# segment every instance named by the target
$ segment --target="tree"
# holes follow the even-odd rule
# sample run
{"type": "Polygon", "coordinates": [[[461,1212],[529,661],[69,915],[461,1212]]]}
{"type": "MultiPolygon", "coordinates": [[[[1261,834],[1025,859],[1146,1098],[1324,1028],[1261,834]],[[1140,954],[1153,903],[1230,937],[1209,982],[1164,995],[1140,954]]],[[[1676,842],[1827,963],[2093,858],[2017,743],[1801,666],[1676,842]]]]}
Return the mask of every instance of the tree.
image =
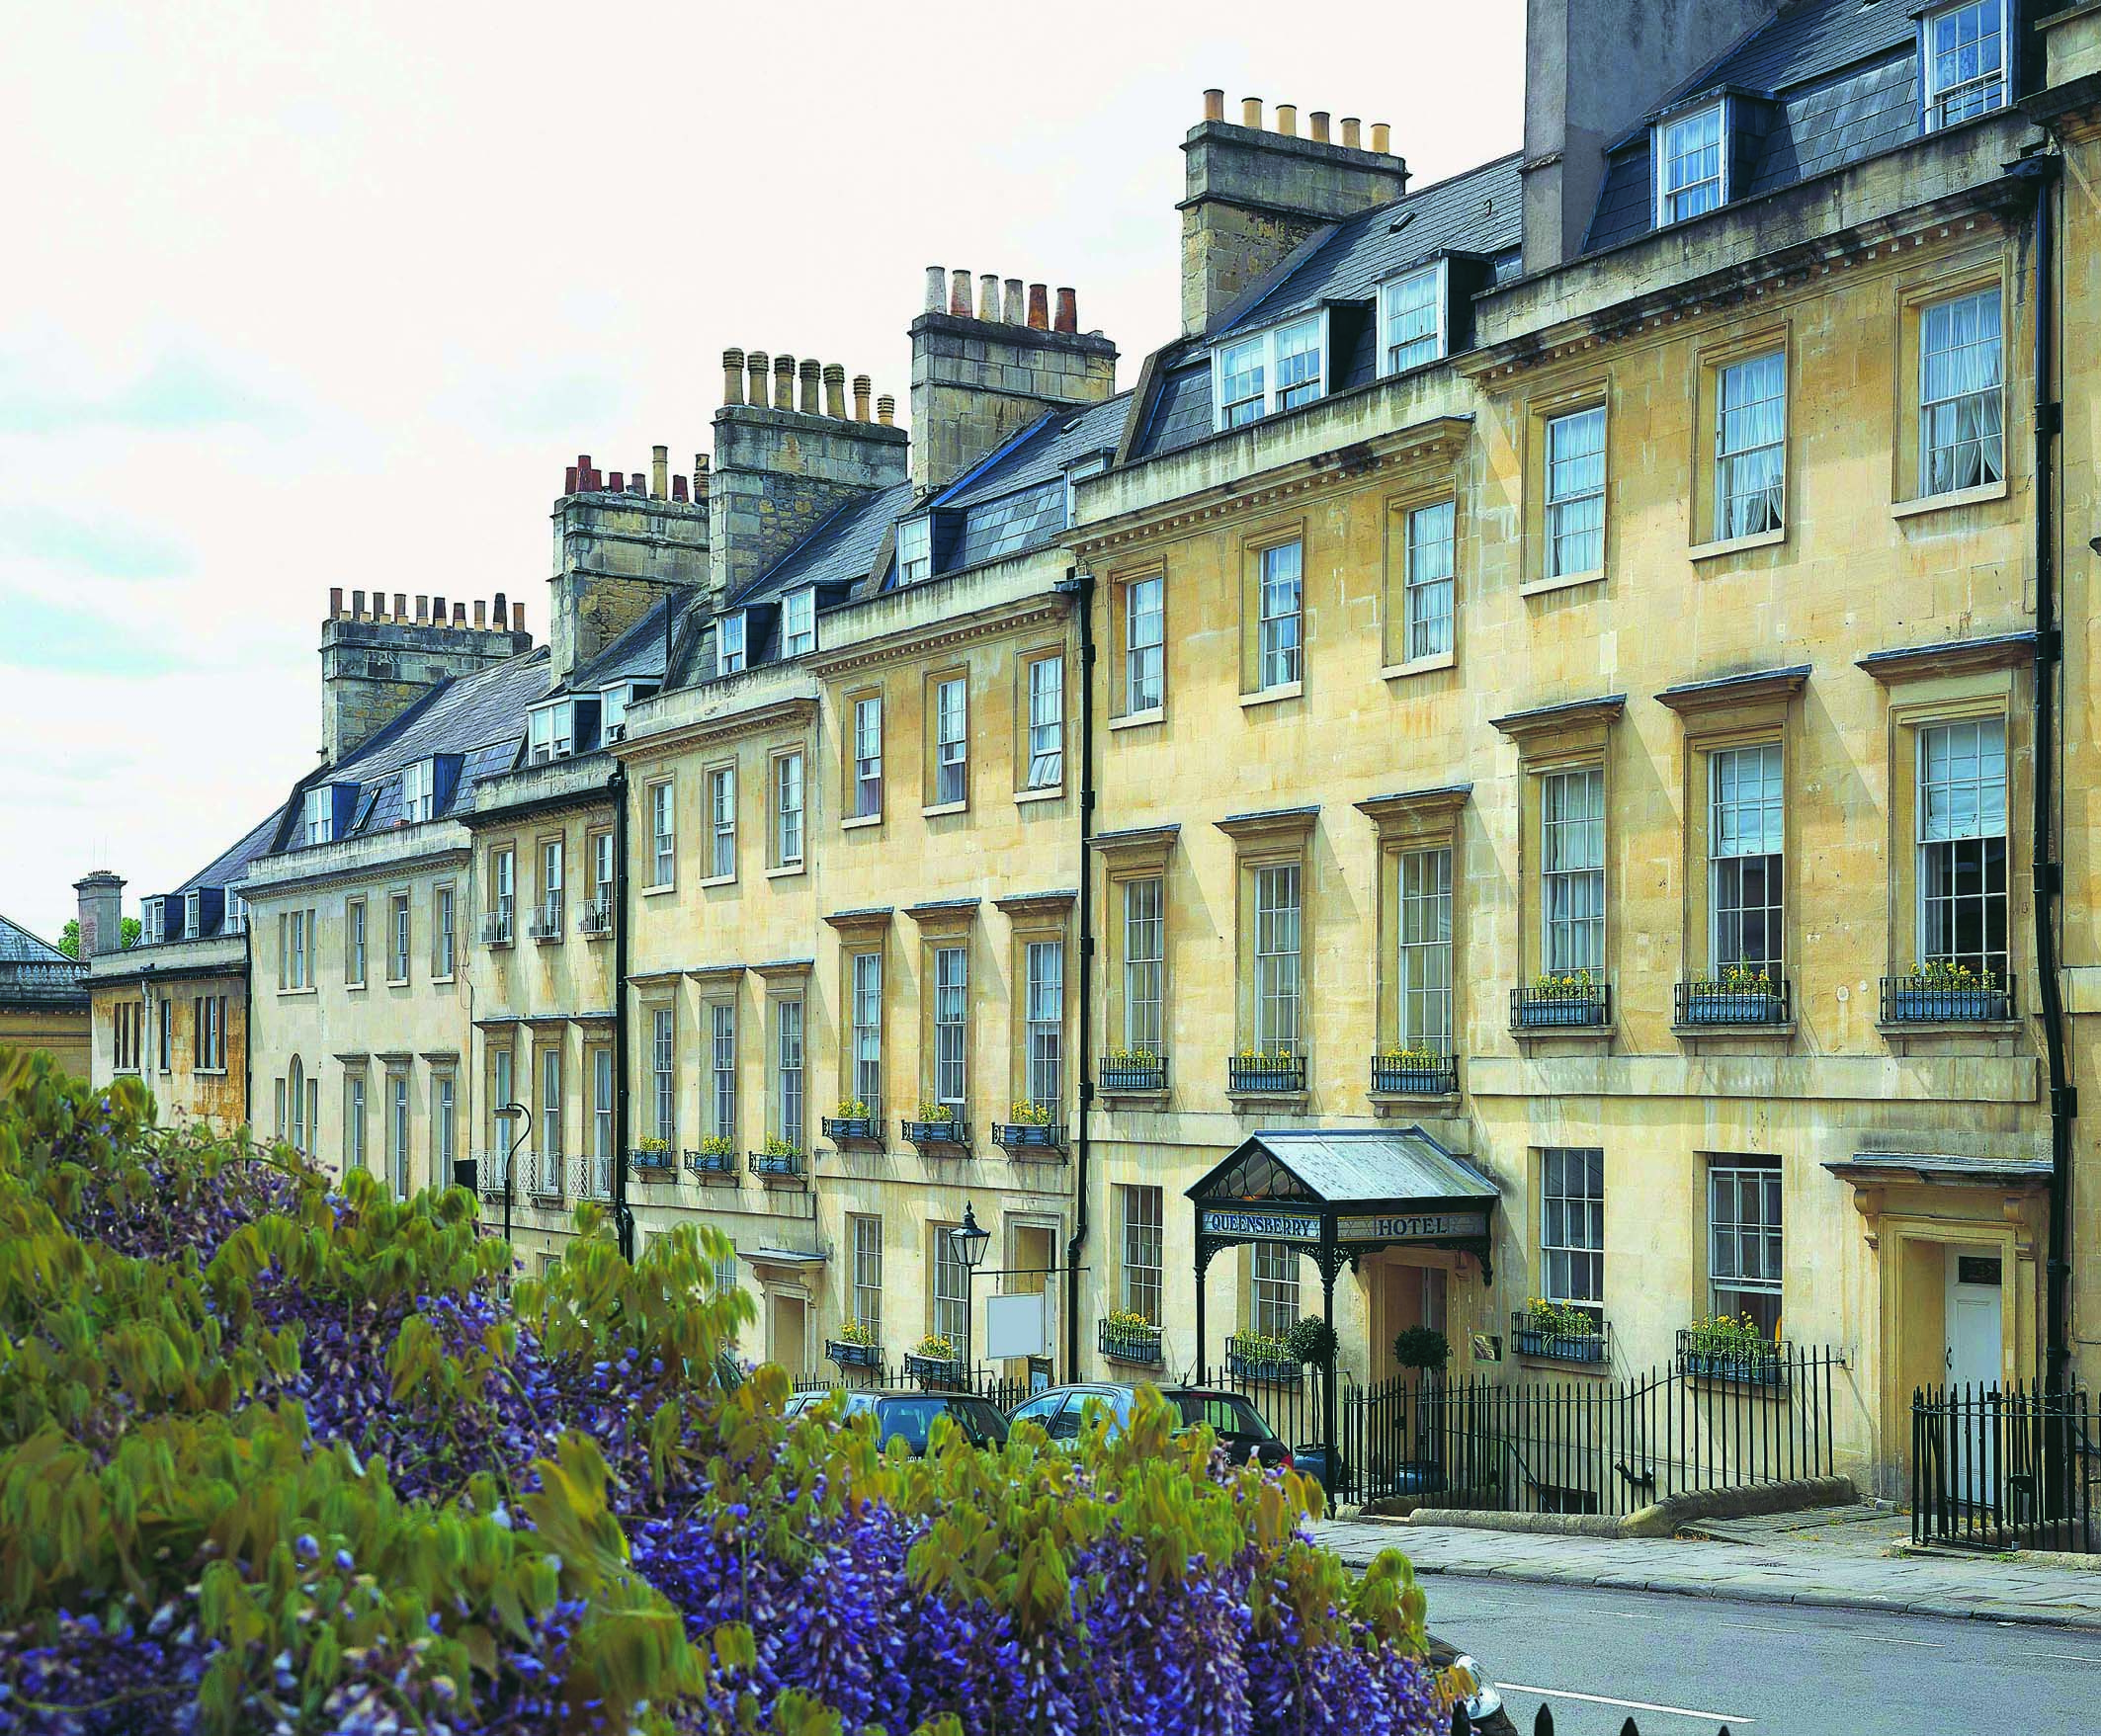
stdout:
{"type": "MultiPolygon", "coordinates": [[[[58,950],[70,957],[81,957],[79,923],[77,919],[68,919],[61,931],[57,946],[58,950]]],[[[129,949],[137,943],[142,931],[139,919],[132,917],[121,918],[120,940],[122,949],[129,949]]]]}

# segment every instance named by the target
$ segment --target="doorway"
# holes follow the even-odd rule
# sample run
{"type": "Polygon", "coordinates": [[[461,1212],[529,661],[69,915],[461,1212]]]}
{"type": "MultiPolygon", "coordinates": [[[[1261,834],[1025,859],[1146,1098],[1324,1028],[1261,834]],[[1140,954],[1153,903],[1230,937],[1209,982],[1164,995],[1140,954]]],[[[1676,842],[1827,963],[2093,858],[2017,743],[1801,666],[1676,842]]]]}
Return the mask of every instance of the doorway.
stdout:
{"type": "Polygon", "coordinates": [[[2003,1280],[2001,1255],[1993,1248],[1951,1245],[1945,1249],[1946,1277],[1945,1307],[1946,1341],[1944,1361],[1947,1380],[1951,1385],[1995,1386],[2003,1374],[2003,1280]]]}
{"type": "Polygon", "coordinates": [[[794,1378],[807,1373],[807,1299],[799,1295],[775,1291],[768,1295],[769,1360],[779,1364],[794,1378]]]}

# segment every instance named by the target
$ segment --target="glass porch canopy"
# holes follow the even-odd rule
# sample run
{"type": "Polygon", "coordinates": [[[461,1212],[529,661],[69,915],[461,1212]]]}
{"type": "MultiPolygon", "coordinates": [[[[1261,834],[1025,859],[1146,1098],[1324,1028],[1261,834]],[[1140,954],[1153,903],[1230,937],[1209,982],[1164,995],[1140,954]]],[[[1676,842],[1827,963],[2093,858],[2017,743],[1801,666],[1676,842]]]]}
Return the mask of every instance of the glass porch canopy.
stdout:
{"type": "MultiPolygon", "coordinates": [[[[1480,1262],[1484,1281],[1492,1281],[1491,1213],[1500,1192],[1493,1180],[1415,1124],[1403,1128],[1270,1130],[1255,1133],[1186,1192],[1194,1207],[1196,1236],[1196,1328],[1200,1370],[1206,1356],[1206,1271],[1215,1254],[1231,1247],[1260,1242],[1292,1245],[1315,1262],[1322,1280],[1322,1315],[1332,1329],[1334,1283],[1341,1270],[1368,1252],[1401,1245],[1466,1251],[1480,1262]]],[[[1323,1431],[1328,1478],[1334,1472],[1335,1383],[1330,1369],[1323,1384],[1323,1431]]]]}

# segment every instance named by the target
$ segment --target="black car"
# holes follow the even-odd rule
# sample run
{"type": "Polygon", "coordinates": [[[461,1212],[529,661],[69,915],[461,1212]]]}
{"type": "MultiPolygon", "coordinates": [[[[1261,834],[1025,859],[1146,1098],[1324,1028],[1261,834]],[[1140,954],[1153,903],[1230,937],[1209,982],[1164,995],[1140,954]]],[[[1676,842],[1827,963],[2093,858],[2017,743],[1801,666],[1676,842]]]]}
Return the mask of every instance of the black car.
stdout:
{"type": "MultiPolygon", "coordinates": [[[[1293,1455],[1245,1396],[1226,1390],[1166,1384],[1157,1389],[1165,1400],[1180,1412],[1184,1429],[1209,1424],[1234,1464],[1252,1460],[1264,1467],[1293,1465],[1293,1455]]],[[[1032,1397],[1012,1411],[1010,1421],[1035,1421],[1054,1442],[1077,1437],[1085,1408],[1092,1401],[1108,1410],[1116,1427],[1130,1421],[1138,1387],[1130,1383],[1090,1382],[1051,1387],[1032,1397]]]]}
{"type": "MultiPolygon", "coordinates": [[[[1006,1442],[1008,1421],[990,1401],[972,1394],[902,1388],[878,1388],[843,1392],[845,1417],[873,1414],[881,1444],[901,1438],[915,1456],[925,1453],[932,1423],[937,1416],[949,1416],[972,1446],[997,1447],[1006,1442]]],[[[827,1390],[795,1393],[786,1407],[786,1415],[793,1417],[814,1408],[835,1394],[827,1390]]]]}
{"type": "Polygon", "coordinates": [[[1446,1690],[1467,1707],[1471,1729],[1485,1736],[1516,1736],[1515,1727],[1495,1686],[1489,1682],[1478,1663],[1433,1633],[1428,1637],[1430,1665],[1437,1671],[1446,1690]]]}

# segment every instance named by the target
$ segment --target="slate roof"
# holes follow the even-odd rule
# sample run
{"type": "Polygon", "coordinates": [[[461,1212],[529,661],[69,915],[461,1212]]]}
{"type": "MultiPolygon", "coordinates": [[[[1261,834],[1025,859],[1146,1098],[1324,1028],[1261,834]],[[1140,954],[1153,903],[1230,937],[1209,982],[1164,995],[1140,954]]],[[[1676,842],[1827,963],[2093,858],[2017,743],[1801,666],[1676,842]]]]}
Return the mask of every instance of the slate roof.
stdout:
{"type": "Polygon", "coordinates": [[[1131,397],[1129,390],[1095,405],[1049,412],[933,498],[933,506],[969,508],[1055,479],[1062,483],[1066,465],[1095,452],[1113,452],[1120,440],[1131,397]]]}
{"type": "Polygon", "coordinates": [[[207,888],[223,888],[242,879],[250,862],[267,853],[285,811],[282,805],[235,844],[176,889],[178,893],[207,888]]]}
{"type": "Polygon", "coordinates": [[[1492,1200],[1500,1197],[1496,1184],[1468,1160],[1452,1152],[1418,1124],[1403,1128],[1271,1129],[1255,1133],[1187,1193],[1192,1198],[1213,1198],[1218,1179],[1251,1155],[1260,1154],[1275,1160],[1325,1202],[1472,1199],[1492,1200]]]}
{"type": "Polygon", "coordinates": [[[0,914],[0,965],[13,965],[33,963],[51,963],[71,965],[79,962],[0,914]]]}
{"type": "Polygon", "coordinates": [[[562,692],[590,694],[626,680],[662,681],[665,663],[665,617],[667,610],[674,611],[673,637],[687,619],[701,605],[702,599],[694,592],[682,591],[658,599],[632,627],[576,672],[562,692]]]}
{"type": "Polygon", "coordinates": [[[1650,125],[1657,117],[1725,90],[1738,94],[1735,123],[1744,125],[1740,153],[1731,158],[1731,204],[1840,168],[1919,137],[1922,122],[1916,19],[1901,0],[1800,0],[1676,89],[1639,127],[1610,147],[1606,174],[1584,246],[1594,252],[1645,236],[1654,228],[1650,125]]]}
{"type": "Polygon", "coordinates": [[[85,1012],[88,1004],[86,963],[70,957],[8,919],[0,915],[0,1005],[85,1012]]]}
{"type": "Polygon", "coordinates": [[[507,739],[515,744],[524,738],[526,708],[548,694],[550,653],[545,644],[529,653],[440,685],[327,774],[326,782],[373,784],[410,764],[438,754],[462,753],[507,739]]]}
{"type": "Polygon", "coordinates": [[[1169,350],[1135,451],[1140,458],[1180,449],[1214,434],[1210,346],[1220,336],[1266,328],[1286,318],[1329,303],[1350,305],[1358,315],[1353,321],[1332,320],[1338,349],[1331,390],[1345,390],[1376,378],[1378,333],[1372,305],[1379,284],[1450,254],[1477,255],[1490,261],[1489,284],[1500,287],[1521,275],[1522,207],[1518,153],[1512,153],[1332,225],[1304,243],[1204,334],[1169,350]]]}
{"type": "Polygon", "coordinates": [[[770,568],[730,600],[731,608],[778,600],[790,592],[815,584],[822,603],[828,590],[838,595],[870,576],[879,547],[894,522],[912,506],[916,491],[910,483],[901,483],[838,506],[770,568]]]}

